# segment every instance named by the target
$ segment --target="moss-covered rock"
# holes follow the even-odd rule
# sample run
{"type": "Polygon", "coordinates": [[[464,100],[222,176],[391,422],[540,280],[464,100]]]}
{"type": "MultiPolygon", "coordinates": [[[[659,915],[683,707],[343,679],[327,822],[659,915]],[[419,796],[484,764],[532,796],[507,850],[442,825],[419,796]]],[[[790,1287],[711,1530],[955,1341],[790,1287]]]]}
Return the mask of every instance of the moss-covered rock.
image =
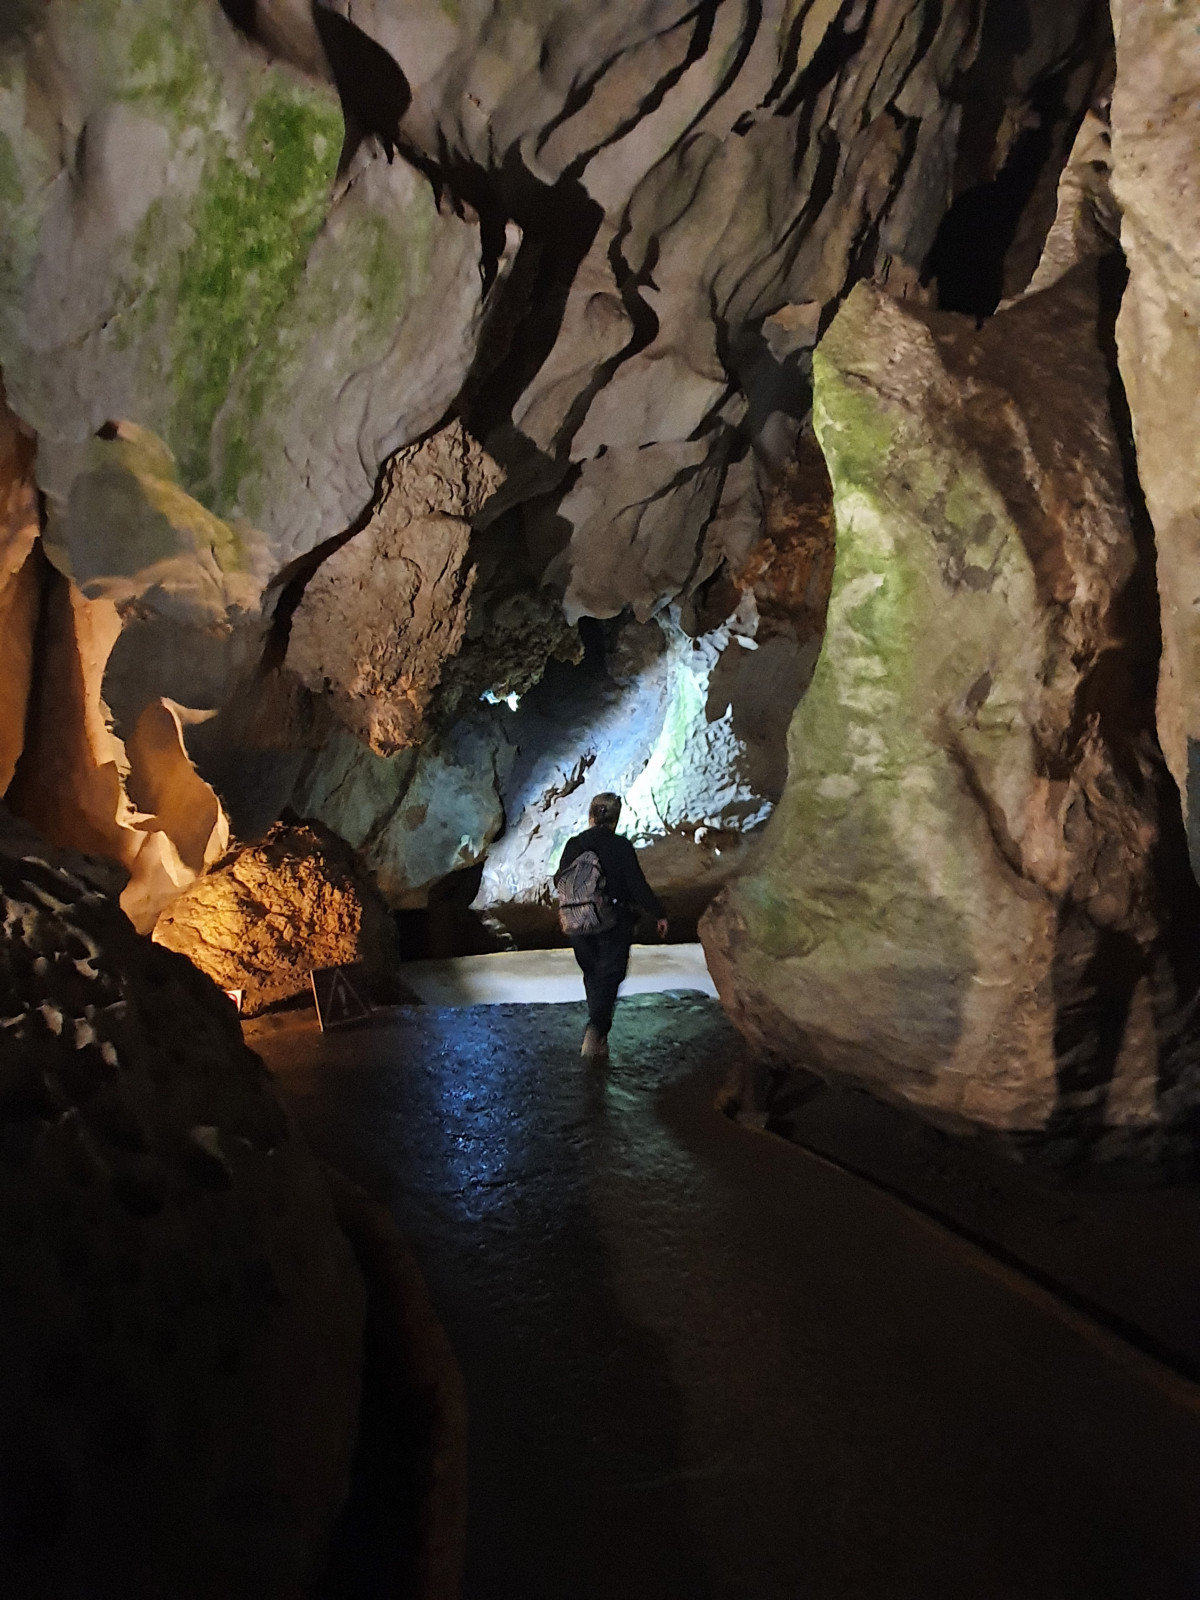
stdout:
{"type": "Polygon", "coordinates": [[[1192,986],[1175,959],[1194,926],[1194,908],[1172,905],[1171,794],[1152,735],[1153,627],[1136,637],[1154,603],[1126,515],[1119,455],[1109,418],[1094,263],[1009,310],[979,333],[964,319],[912,312],[865,285],[855,290],[816,353],[816,423],[835,489],[838,554],[826,639],[812,685],[791,723],[789,779],[753,869],[709,912],[703,936],[722,997],[748,1036],[822,1071],[846,1074],[947,1121],[1019,1133],[1162,1129],[1196,1091],[1191,1045],[1173,1033],[1172,1017],[1192,986]]]}
{"type": "Polygon", "coordinates": [[[344,126],[335,90],[254,55],[208,0],[56,0],[32,26],[0,43],[0,355],[17,411],[39,430],[51,473],[56,450],[114,418],[155,429],[175,456],[181,487],[225,520],[264,528],[252,567],[263,582],[284,562],[346,526],[369,496],[382,458],[438,418],[463,380],[480,295],[477,228],[453,215],[440,216],[427,185],[409,168],[374,162],[350,187],[334,185],[344,126]],[[435,364],[430,359],[427,328],[435,305],[454,327],[435,364]]]}

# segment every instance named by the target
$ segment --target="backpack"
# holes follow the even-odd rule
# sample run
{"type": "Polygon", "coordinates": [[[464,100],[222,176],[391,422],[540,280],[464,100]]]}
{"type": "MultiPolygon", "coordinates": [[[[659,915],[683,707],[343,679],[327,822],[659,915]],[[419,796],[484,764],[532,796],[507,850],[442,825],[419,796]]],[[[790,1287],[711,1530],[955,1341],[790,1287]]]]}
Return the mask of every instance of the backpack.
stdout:
{"type": "Polygon", "coordinates": [[[607,893],[604,872],[598,856],[593,850],[582,851],[564,870],[555,881],[555,891],[559,904],[559,921],[562,932],[569,937],[609,930],[616,926],[619,919],[617,907],[607,893]]]}

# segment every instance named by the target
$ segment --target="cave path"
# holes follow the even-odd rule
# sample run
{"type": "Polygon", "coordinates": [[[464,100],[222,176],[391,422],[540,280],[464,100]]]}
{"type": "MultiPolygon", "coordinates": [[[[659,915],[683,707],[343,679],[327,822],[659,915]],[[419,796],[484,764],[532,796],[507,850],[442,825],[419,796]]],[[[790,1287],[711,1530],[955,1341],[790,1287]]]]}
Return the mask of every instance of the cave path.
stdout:
{"type": "Polygon", "coordinates": [[[400,1009],[360,1030],[323,1036],[304,1018],[249,1028],[319,1152],[389,1204],[412,1240],[466,1376],[470,1409],[470,1500],[464,1600],[1057,1600],[1173,1600],[1200,1595],[1200,1413],[1171,1399],[865,1183],[728,1122],[713,1110],[714,1094],[739,1045],[715,1003],[695,996],[640,996],[621,1002],[606,1070],[580,1061],[581,1005],[400,1009]]]}

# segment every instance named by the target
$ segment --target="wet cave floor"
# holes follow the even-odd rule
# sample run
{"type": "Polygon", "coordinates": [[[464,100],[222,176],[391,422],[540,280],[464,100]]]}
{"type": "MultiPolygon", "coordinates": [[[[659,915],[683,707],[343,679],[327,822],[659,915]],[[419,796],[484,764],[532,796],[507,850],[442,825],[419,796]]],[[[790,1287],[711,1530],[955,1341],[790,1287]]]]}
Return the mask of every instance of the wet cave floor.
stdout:
{"type": "MultiPolygon", "coordinates": [[[[397,1009],[358,1029],[321,1036],[308,1012],[247,1026],[319,1153],[390,1206],[412,1241],[466,1378],[470,1411],[470,1484],[464,1600],[943,1600],[1171,1600],[1200,1596],[1200,1393],[1072,1314],[875,1185],[718,1115],[713,1099],[740,1046],[715,1003],[696,996],[644,995],[621,1001],[606,1068],[578,1058],[584,1010],[578,1004],[397,1009]]],[[[945,1182],[1007,1224],[1019,1247],[1180,1343],[1200,1341],[1200,1248],[1200,1210],[1194,1192],[1072,1195],[1040,1179],[955,1173],[952,1146],[940,1169],[920,1145],[926,1183],[945,1182]]],[[[818,1136],[877,1161],[895,1160],[869,1103],[850,1113],[836,1099],[811,1113],[818,1136]]]]}

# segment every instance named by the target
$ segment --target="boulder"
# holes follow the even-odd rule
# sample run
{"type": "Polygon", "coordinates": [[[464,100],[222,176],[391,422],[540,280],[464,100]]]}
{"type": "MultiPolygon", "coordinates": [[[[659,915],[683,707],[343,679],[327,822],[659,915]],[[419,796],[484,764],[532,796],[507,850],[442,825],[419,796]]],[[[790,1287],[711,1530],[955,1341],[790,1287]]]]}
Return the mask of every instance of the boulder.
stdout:
{"type": "Polygon", "coordinates": [[[4,1375],[0,1453],[0,1590],[24,1600],[89,1600],[102,1595],[283,1599],[306,1592],[320,1568],[333,1521],[345,1494],[357,1421],[364,1311],[364,1288],[316,1162],[293,1128],[258,1058],[244,1045],[234,1009],[213,984],[185,960],[138,935],[110,896],[121,875],[20,832],[4,822],[0,837],[0,886],[6,911],[0,941],[0,1361],[4,1375]]]}
{"type": "Polygon", "coordinates": [[[154,925],[153,942],[184,956],[222,988],[244,990],[243,1009],[249,1016],[308,989],[311,970],[361,963],[375,984],[386,987],[396,961],[395,933],[385,905],[350,848],[318,822],[304,821],[274,825],[259,845],[236,852],[174,900],[154,925]]]}
{"type": "Polygon", "coordinates": [[[1200,580],[1200,462],[1195,443],[1200,424],[1200,93],[1200,38],[1194,6],[1141,6],[1133,0],[1112,0],[1117,43],[1117,78],[1112,100],[1113,189],[1121,210],[1121,240],[1130,273],[1116,329],[1120,366],[1137,446],[1137,472],[1154,529],[1162,623],[1162,663],[1157,720],[1163,749],[1181,791],[1194,871],[1200,872],[1200,617],[1195,602],[1200,580]]]}
{"type": "Polygon", "coordinates": [[[1176,794],[1154,739],[1154,595],[1149,553],[1136,542],[1124,495],[1123,461],[1108,406],[1111,372],[1101,264],[1089,262],[986,323],[904,307],[864,284],[851,295],[816,352],[815,422],[834,485],[838,554],[825,643],[811,687],[791,722],[787,786],[749,869],[709,909],[701,933],[722,1000],[748,1038],[825,1074],[843,1075],[951,1125],[1111,1152],[1136,1140],[1159,1143],[1200,1094],[1195,1031],[1197,895],[1181,853],[1176,794]]]}

